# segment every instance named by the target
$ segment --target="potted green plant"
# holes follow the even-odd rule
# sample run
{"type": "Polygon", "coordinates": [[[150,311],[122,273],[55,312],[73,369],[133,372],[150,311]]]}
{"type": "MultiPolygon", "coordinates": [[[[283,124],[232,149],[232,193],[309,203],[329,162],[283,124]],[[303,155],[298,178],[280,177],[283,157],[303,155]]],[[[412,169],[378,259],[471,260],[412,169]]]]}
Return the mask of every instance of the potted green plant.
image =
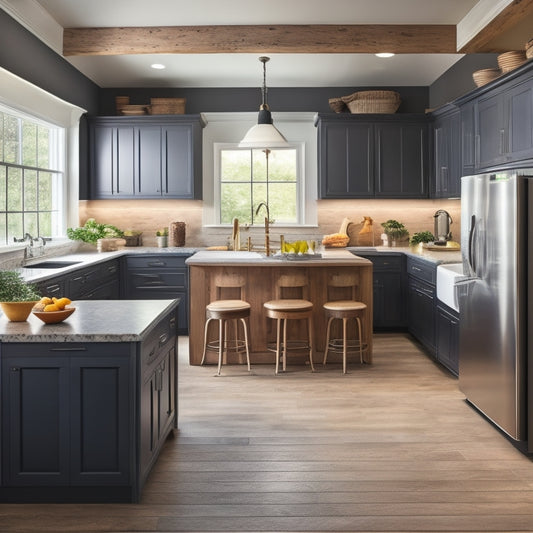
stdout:
{"type": "Polygon", "coordinates": [[[34,305],[39,301],[40,297],[35,286],[26,283],[21,274],[15,271],[0,271],[0,306],[7,318],[11,321],[25,321],[28,317],[34,305]]]}
{"type": "Polygon", "coordinates": [[[389,219],[389,220],[381,224],[384,229],[384,233],[388,236],[388,242],[389,246],[396,246],[398,242],[408,239],[409,233],[404,224],[400,222],[393,219],[389,219]]]}
{"type": "Polygon", "coordinates": [[[124,235],[123,231],[113,225],[104,223],[98,223],[95,219],[91,218],[86,221],[84,226],[76,228],[67,228],[67,236],[72,240],[79,240],[83,242],[95,245],[97,244],[98,239],[111,238],[122,238],[124,235]]]}
{"type": "Polygon", "coordinates": [[[161,248],[163,247],[167,247],[168,245],[168,228],[165,227],[156,231],[156,234],[157,246],[161,248]]]}
{"type": "Polygon", "coordinates": [[[424,244],[422,243],[427,243],[434,242],[435,238],[433,234],[429,231],[424,231],[420,232],[414,233],[410,239],[410,246],[418,246],[424,244]]]}

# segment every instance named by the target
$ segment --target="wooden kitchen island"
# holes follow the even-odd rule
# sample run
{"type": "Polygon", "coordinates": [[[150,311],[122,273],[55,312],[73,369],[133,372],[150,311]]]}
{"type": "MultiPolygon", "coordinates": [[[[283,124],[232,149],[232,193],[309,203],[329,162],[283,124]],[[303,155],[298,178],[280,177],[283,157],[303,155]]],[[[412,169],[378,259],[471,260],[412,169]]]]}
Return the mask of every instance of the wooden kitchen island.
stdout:
{"type": "MultiPolygon", "coordinates": [[[[283,257],[267,257],[255,252],[209,251],[198,252],[186,261],[189,267],[190,299],[189,355],[190,365],[200,365],[202,357],[204,338],[205,310],[207,304],[213,300],[242,298],[251,304],[250,329],[251,365],[262,363],[275,364],[275,355],[267,349],[267,344],[275,342],[276,336],[275,322],[264,315],[263,303],[275,297],[276,279],[285,274],[304,273],[309,281],[309,299],[314,305],[313,325],[315,334],[313,361],[321,363],[325,347],[326,331],[326,321],[322,305],[328,300],[327,279],[330,273],[356,272],[358,279],[357,299],[365,303],[367,308],[363,326],[363,340],[368,345],[363,357],[366,363],[372,363],[373,268],[371,261],[354,255],[346,250],[326,250],[317,258],[288,259],[283,257]],[[214,280],[220,277],[241,276],[245,281],[239,295],[232,289],[216,289],[214,280]]],[[[217,352],[209,351],[205,363],[216,363],[218,358],[217,352]]],[[[291,364],[296,361],[304,363],[307,356],[304,350],[301,357],[297,354],[291,355],[291,364]]],[[[215,324],[209,330],[208,341],[215,339],[217,334],[215,324]]],[[[243,363],[242,358],[228,356],[228,363],[243,363]]],[[[349,299],[348,295],[339,295],[335,299],[349,299]]],[[[328,356],[328,362],[342,359],[328,356]]]]}

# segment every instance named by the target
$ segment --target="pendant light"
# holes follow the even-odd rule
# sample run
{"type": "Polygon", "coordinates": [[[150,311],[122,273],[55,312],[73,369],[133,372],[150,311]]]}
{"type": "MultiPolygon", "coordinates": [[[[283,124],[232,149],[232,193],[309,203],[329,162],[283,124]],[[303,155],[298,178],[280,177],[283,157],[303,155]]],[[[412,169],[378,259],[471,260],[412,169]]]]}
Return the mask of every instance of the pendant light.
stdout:
{"type": "Polygon", "coordinates": [[[288,143],[284,136],[275,128],[267,101],[266,72],[266,64],[271,58],[263,56],[258,59],[263,63],[263,74],[262,101],[258,116],[258,123],[249,130],[239,144],[239,147],[250,148],[266,148],[287,147],[288,143]]]}

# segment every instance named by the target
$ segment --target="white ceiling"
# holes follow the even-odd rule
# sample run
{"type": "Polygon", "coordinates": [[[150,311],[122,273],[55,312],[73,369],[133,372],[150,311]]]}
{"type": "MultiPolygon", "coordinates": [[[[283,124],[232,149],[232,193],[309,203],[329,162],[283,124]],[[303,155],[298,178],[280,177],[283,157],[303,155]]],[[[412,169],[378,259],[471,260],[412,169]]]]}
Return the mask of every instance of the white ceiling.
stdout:
{"type": "MultiPolygon", "coordinates": [[[[61,28],[132,26],[160,26],[258,24],[464,24],[474,7],[486,14],[508,4],[511,0],[267,0],[100,0],[0,0],[0,6],[61,54],[61,28]]],[[[67,57],[68,61],[101,87],[258,87],[262,81],[262,67],[258,60],[259,54],[194,54],[150,55],[140,55],[67,57]],[[149,67],[154,62],[166,64],[167,69],[156,71],[149,67]]],[[[274,54],[264,51],[271,59],[267,66],[267,82],[270,87],[371,86],[429,85],[461,58],[461,54],[440,54],[398,55],[390,59],[380,59],[368,54],[274,54]]]]}

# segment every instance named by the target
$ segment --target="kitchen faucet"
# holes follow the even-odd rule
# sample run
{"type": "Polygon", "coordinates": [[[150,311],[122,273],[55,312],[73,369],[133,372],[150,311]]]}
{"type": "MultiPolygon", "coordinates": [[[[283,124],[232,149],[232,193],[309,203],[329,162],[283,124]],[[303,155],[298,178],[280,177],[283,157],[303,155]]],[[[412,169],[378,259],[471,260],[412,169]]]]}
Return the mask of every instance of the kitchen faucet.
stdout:
{"type": "Polygon", "coordinates": [[[265,218],[265,223],[264,221],[265,229],[265,252],[266,256],[270,256],[270,247],[269,228],[269,224],[270,216],[268,204],[262,201],[256,208],[255,215],[258,215],[260,208],[263,207],[266,209],[267,216],[265,218]]]}

